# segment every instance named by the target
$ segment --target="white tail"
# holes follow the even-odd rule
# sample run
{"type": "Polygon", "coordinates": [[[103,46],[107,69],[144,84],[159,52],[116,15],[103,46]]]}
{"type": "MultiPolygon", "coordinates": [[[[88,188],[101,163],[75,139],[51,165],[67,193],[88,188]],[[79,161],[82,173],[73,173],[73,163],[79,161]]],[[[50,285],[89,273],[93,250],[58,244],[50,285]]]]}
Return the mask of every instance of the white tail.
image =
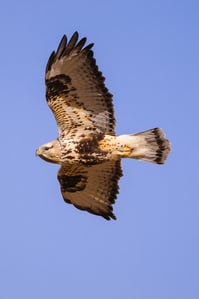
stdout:
{"type": "Polygon", "coordinates": [[[123,147],[124,151],[122,156],[125,157],[143,160],[149,162],[159,164],[163,164],[165,161],[171,149],[170,143],[165,137],[163,130],[159,128],[155,128],[150,130],[149,130],[135,134],[129,135],[121,135],[117,137],[119,144],[123,147]]]}

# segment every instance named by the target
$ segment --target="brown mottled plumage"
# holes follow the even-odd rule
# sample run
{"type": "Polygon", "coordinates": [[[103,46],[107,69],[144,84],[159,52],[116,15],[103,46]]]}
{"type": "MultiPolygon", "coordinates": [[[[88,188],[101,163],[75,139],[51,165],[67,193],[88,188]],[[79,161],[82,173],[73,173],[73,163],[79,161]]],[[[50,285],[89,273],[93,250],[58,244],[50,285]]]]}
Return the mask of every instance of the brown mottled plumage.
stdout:
{"type": "Polygon", "coordinates": [[[105,79],[100,71],[99,71],[91,49],[93,44],[85,46],[86,38],[81,39],[78,43],[78,34],[76,31],[68,42],[66,36],[64,35],[58,47],[57,51],[52,53],[48,61],[46,68],[46,96],[47,102],[55,117],[58,128],[58,139],[43,145],[37,150],[37,154],[43,159],[49,162],[60,164],[61,167],[58,173],[58,178],[64,200],[78,208],[103,217],[108,220],[117,218],[113,213],[112,204],[114,204],[119,189],[118,182],[122,175],[121,164],[121,158],[133,158],[159,164],[163,164],[170,150],[170,143],[165,137],[164,133],[161,128],[157,128],[136,134],[115,136],[115,121],[112,97],[104,83],[105,79]]]}

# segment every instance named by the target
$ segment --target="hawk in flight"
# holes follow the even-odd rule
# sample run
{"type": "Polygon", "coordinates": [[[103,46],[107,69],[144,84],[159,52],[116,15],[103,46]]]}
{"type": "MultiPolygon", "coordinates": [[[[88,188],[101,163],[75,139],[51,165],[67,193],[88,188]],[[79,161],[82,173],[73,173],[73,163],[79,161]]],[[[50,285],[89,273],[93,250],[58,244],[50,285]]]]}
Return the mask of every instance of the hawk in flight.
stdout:
{"type": "Polygon", "coordinates": [[[108,220],[112,219],[116,219],[112,208],[119,190],[118,181],[122,175],[121,162],[121,158],[131,158],[138,159],[158,164],[163,164],[167,157],[170,151],[170,143],[166,138],[162,129],[156,128],[136,134],[123,135],[117,136],[115,132],[115,121],[112,97],[104,83],[105,79],[99,70],[92,52],[93,43],[85,46],[86,38],[78,39],[78,34],[76,31],[68,42],[67,37],[64,35],[56,51],[53,51],[49,58],[46,68],[45,80],[46,86],[46,96],[47,102],[55,117],[58,128],[58,138],[39,147],[36,152],[38,156],[48,162],[60,164],[60,168],[58,172],[58,180],[60,184],[62,196],[66,202],[72,204],[79,209],[88,211],[93,214],[101,216],[108,220]]]}

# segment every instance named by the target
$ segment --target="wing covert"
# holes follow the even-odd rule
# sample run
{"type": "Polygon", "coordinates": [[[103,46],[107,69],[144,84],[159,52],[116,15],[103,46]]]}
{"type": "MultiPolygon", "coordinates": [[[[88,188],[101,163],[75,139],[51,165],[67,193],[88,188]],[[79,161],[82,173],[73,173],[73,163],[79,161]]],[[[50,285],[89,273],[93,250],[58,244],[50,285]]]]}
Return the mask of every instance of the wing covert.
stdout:
{"type": "Polygon", "coordinates": [[[66,165],[61,167],[58,173],[58,179],[60,183],[62,195],[66,202],[72,204],[79,209],[88,211],[93,214],[101,216],[108,220],[116,218],[113,212],[112,204],[114,204],[117,195],[119,190],[118,181],[122,175],[121,164],[121,160],[113,161],[114,160],[106,162],[99,164],[90,166],[80,165],[66,165]]]}
{"type": "Polygon", "coordinates": [[[63,37],[58,47],[57,51],[52,53],[48,61],[46,68],[46,96],[48,104],[55,116],[58,125],[59,139],[64,138],[67,134],[80,138],[82,134],[88,135],[92,132],[97,134],[99,133],[115,135],[115,120],[112,100],[112,96],[109,92],[104,83],[105,79],[99,70],[91,49],[94,44],[89,44],[85,48],[86,38],[81,39],[78,43],[78,33],[75,32],[68,43],[65,35],[63,37]]]}

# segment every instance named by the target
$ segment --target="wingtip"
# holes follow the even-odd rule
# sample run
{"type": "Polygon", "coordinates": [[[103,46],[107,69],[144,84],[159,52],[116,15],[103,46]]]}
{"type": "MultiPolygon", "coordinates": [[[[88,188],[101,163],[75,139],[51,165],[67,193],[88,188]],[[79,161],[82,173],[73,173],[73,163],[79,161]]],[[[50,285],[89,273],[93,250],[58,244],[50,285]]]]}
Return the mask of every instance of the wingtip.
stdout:
{"type": "Polygon", "coordinates": [[[112,207],[110,207],[111,211],[108,213],[98,214],[98,216],[102,216],[104,218],[109,221],[112,220],[117,220],[116,216],[112,211],[112,207]]]}
{"type": "Polygon", "coordinates": [[[72,36],[72,37],[75,36],[78,38],[79,36],[79,32],[77,31],[75,31],[72,36]]]}

